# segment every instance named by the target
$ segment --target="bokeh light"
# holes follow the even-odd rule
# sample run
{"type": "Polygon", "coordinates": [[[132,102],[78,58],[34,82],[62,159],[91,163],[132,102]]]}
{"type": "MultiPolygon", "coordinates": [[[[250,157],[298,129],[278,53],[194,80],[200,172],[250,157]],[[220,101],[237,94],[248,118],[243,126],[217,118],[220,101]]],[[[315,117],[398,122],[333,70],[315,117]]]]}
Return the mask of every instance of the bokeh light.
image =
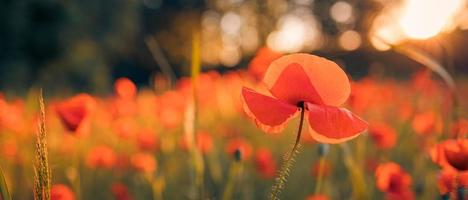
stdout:
{"type": "Polygon", "coordinates": [[[308,15],[302,16],[294,14],[287,14],[280,18],[277,24],[277,29],[269,34],[267,41],[267,45],[272,49],[276,51],[290,53],[294,52],[298,52],[305,49],[311,50],[316,48],[320,43],[318,42],[320,37],[320,27],[317,23],[315,19],[312,15],[308,15]]]}
{"type": "Polygon", "coordinates": [[[437,0],[410,0],[405,3],[402,15],[399,22],[402,27],[404,32],[408,37],[416,39],[426,39],[432,37],[436,35],[440,32],[444,30],[444,28],[453,27],[451,23],[454,19],[454,18],[463,7],[462,7],[465,2],[464,0],[443,0],[445,1],[437,0]]]}
{"type": "Polygon", "coordinates": [[[332,5],[330,9],[330,14],[333,19],[338,22],[342,23],[346,23],[351,21],[353,17],[353,8],[350,3],[343,1],[338,1],[332,5]]]}
{"type": "Polygon", "coordinates": [[[351,30],[350,30],[342,33],[339,37],[339,43],[341,47],[345,50],[350,51],[358,49],[361,45],[362,42],[360,34],[358,32],[351,30]]]}
{"type": "Polygon", "coordinates": [[[407,39],[415,39],[424,40],[435,36],[441,32],[446,31],[450,31],[459,25],[464,24],[456,18],[461,17],[466,5],[466,1],[462,0],[449,0],[445,1],[433,0],[407,0],[399,3],[389,4],[375,19],[372,25],[370,33],[370,39],[373,46],[380,50],[386,50],[390,48],[383,43],[397,44],[407,39]]]}

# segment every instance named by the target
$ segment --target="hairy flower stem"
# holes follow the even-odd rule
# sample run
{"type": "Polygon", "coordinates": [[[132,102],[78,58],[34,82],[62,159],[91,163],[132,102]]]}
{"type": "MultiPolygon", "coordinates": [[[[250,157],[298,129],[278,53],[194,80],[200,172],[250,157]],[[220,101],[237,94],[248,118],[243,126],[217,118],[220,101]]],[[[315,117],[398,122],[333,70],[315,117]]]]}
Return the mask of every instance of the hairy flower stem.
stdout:
{"type": "Polygon", "coordinates": [[[269,196],[269,200],[274,200],[279,199],[279,195],[284,188],[284,184],[285,184],[290,173],[290,169],[294,163],[294,157],[296,157],[299,152],[300,145],[300,141],[302,129],[304,118],[304,111],[305,113],[304,104],[300,103],[301,114],[300,115],[300,121],[296,138],[294,145],[291,151],[287,155],[284,159],[283,164],[279,171],[274,185],[269,196]]]}

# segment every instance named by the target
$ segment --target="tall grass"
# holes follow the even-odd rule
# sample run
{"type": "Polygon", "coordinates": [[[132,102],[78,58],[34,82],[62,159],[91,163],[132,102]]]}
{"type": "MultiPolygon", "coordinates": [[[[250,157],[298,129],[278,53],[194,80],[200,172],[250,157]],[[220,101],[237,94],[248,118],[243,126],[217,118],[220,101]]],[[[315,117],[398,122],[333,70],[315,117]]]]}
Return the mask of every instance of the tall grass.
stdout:
{"type": "Polygon", "coordinates": [[[36,142],[35,146],[36,146],[35,156],[36,158],[34,165],[34,174],[35,172],[34,181],[34,200],[50,200],[51,177],[51,173],[50,169],[48,165],[47,138],[47,134],[45,124],[45,110],[44,101],[42,93],[42,89],[41,89],[39,97],[40,112],[36,142]]]}
{"type": "Polygon", "coordinates": [[[11,200],[11,196],[10,196],[8,188],[6,182],[3,172],[3,171],[0,166],[0,200],[11,200]]]}

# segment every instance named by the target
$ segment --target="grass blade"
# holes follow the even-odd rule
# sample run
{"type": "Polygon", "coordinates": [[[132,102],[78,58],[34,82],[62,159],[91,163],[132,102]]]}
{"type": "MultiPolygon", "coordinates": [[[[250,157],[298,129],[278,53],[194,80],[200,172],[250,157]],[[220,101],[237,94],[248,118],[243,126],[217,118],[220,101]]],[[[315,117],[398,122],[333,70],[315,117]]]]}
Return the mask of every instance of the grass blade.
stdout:
{"type": "Polygon", "coordinates": [[[11,200],[11,196],[10,196],[8,188],[6,182],[3,172],[3,171],[0,166],[0,200],[11,200]]]}

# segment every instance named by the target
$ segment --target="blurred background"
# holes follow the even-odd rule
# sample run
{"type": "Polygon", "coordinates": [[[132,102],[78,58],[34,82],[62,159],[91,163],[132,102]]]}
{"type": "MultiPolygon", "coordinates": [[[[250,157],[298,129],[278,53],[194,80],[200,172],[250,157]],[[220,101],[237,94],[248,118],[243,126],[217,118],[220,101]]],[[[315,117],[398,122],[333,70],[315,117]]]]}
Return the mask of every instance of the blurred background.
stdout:
{"type": "Polygon", "coordinates": [[[164,76],[173,80],[190,74],[191,45],[193,36],[198,35],[201,42],[202,71],[215,70],[220,72],[247,67],[258,50],[266,47],[270,51],[283,53],[310,52],[336,60],[355,80],[369,73],[379,73],[404,78],[422,66],[389,49],[388,45],[410,45],[431,55],[446,66],[449,72],[458,76],[465,76],[468,72],[468,10],[466,0],[343,0],[337,1],[327,0],[172,0],[3,0],[0,4],[0,90],[8,96],[22,96],[33,86],[42,86],[49,95],[72,93],[82,91],[98,94],[111,93],[113,81],[120,77],[128,77],[140,87],[151,86],[155,76],[164,76]]]}

